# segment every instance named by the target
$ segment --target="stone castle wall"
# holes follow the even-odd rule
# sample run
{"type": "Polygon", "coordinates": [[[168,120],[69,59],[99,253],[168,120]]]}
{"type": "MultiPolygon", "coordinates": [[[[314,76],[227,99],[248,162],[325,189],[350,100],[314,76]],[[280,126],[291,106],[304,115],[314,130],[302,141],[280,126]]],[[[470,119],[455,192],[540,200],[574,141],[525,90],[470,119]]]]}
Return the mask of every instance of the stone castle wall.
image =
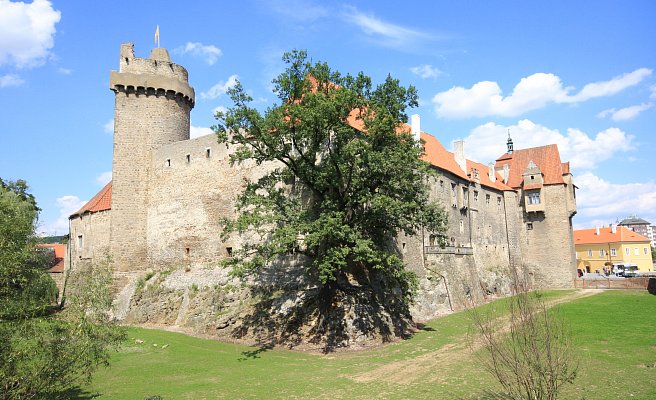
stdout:
{"type": "Polygon", "coordinates": [[[248,161],[231,166],[229,156],[233,149],[229,149],[223,144],[218,144],[215,134],[166,145],[153,152],[151,163],[152,177],[148,212],[147,233],[148,263],[157,266],[175,266],[187,264],[218,264],[222,258],[228,256],[231,248],[237,249],[243,239],[233,234],[225,243],[220,237],[223,229],[222,220],[235,216],[234,205],[237,197],[243,190],[247,179],[255,179],[263,174],[269,167],[264,165],[256,166],[254,162],[248,161]]]}

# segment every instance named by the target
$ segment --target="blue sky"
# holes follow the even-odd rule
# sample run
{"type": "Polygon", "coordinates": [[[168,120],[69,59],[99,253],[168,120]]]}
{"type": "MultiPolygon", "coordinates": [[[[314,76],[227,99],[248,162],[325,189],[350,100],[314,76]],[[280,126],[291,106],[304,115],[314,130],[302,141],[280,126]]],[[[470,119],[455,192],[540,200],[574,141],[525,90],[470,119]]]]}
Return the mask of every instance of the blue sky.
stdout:
{"type": "Polygon", "coordinates": [[[389,74],[418,89],[420,100],[421,127],[450,148],[453,140],[465,138],[467,158],[488,164],[504,152],[508,128],[517,148],[557,143],[564,161],[570,161],[577,186],[578,213],[574,221],[577,229],[610,223],[634,213],[656,224],[656,170],[654,160],[656,116],[656,1],[491,1],[361,1],[357,2],[292,0],[220,2],[113,1],[109,2],[39,1],[24,3],[0,0],[0,178],[27,180],[42,210],[39,231],[60,234],[68,232],[67,216],[92,197],[111,177],[113,94],[108,88],[109,72],[118,68],[120,43],[134,42],[137,56],[147,57],[154,46],[155,25],[160,27],[161,46],[168,49],[173,60],[187,68],[198,99],[192,114],[192,137],[207,133],[214,122],[213,109],[231,106],[224,90],[239,79],[262,109],[275,101],[270,82],[283,68],[281,53],[293,49],[306,49],[313,59],[324,61],[344,73],[366,72],[378,83],[389,74]]]}

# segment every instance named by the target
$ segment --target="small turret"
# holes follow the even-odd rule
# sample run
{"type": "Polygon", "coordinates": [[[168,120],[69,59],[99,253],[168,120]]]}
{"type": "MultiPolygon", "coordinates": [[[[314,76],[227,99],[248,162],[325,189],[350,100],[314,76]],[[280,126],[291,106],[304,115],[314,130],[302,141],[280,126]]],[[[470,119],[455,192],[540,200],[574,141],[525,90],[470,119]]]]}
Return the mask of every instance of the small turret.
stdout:
{"type": "Polygon", "coordinates": [[[510,130],[508,130],[507,150],[508,155],[513,153],[513,142],[510,135],[510,130]]]}

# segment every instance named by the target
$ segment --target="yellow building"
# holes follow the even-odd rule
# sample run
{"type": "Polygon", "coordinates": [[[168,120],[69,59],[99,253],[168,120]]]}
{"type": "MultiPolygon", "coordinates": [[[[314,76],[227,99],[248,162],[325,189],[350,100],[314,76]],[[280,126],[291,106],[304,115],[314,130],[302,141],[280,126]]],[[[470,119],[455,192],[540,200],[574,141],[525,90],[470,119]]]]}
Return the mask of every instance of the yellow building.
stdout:
{"type": "Polygon", "coordinates": [[[615,264],[637,264],[639,272],[647,272],[653,270],[653,263],[649,239],[627,228],[620,226],[613,226],[605,228],[574,230],[574,238],[577,262],[577,268],[585,272],[603,271],[604,267],[608,268],[615,264]]]}

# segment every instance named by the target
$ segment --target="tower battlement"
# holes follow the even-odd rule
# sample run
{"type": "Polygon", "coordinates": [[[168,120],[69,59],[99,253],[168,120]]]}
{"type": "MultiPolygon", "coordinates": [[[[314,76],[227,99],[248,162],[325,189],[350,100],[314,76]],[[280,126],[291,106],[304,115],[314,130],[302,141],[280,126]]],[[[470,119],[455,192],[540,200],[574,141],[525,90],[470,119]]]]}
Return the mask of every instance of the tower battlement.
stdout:
{"type": "Polygon", "coordinates": [[[165,96],[186,102],[191,109],[195,103],[195,91],[188,83],[188,73],[185,68],[172,62],[166,49],[162,48],[154,48],[149,59],[135,57],[133,43],[125,43],[121,45],[119,71],[110,71],[110,89],[116,92],[131,93],[142,95],[165,96]]]}

